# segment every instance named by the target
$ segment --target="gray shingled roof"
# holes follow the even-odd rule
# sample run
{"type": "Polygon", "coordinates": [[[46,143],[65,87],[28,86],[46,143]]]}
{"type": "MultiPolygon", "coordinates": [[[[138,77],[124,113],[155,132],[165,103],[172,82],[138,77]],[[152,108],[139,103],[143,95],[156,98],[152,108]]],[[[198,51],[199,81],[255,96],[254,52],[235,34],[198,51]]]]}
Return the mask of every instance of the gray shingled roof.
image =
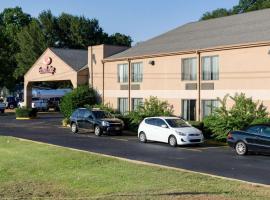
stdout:
{"type": "Polygon", "coordinates": [[[231,45],[270,41],[270,9],[266,9],[264,10],[256,11],[247,13],[203,21],[189,23],[149,40],[141,43],[127,50],[112,56],[106,59],[117,59],[127,57],[131,57],[164,53],[168,53],[202,49],[221,46],[227,46],[231,45]]]}
{"type": "Polygon", "coordinates": [[[73,49],[68,49],[54,48],[50,48],[50,50],[51,50],[65,62],[76,71],[78,71],[80,70],[87,65],[88,61],[88,54],[87,50],[73,49]]]}

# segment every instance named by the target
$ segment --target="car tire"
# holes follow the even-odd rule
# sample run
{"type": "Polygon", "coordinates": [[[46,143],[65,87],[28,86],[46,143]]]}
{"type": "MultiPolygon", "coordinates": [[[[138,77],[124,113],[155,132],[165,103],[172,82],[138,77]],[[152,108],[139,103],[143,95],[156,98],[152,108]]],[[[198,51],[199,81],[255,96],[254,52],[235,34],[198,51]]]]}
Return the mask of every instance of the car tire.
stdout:
{"type": "Polygon", "coordinates": [[[101,136],[102,132],[101,128],[100,128],[97,124],[94,129],[94,134],[97,136],[101,136]]]}
{"type": "Polygon", "coordinates": [[[71,129],[72,133],[76,134],[78,131],[78,127],[76,123],[72,123],[71,125],[71,129]]]}
{"type": "Polygon", "coordinates": [[[235,146],[235,150],[237,154],[238,155],[243,156],[247,154],[248,153],[248,149],[246,144],[242,141],[238,141],[240,142],[237,142],[235,146]]]}
{"type": "Polygon", "coordinates": [[[10,109],[14,109],[14,105],[11,104],[9,107],[10,109]]]}
{"type": "Polygon", "coordinates": [[[168,140],[169,145],[173,147],[176,147],[177,145],[177,140],[175,136],[170,136],[168,140]]]}
{"type": "Polygon", "coordinates": [[[142,143],[146,143],[147,141],[146,134],[144,132],[140,132],[139,137],[139,141],[142,143]]]}

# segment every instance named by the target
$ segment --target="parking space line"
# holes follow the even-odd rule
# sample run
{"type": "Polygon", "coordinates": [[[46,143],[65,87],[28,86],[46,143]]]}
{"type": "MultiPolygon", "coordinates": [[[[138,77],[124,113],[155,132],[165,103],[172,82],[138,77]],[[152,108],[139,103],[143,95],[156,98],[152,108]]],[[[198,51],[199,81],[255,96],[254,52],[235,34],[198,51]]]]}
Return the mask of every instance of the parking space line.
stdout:
{"type": "Polygon", "coordinates": [[[203,151],[199,149],[195,149],[187,148],[180,147],[176,149],[181,150],[185,150],[197,152],[201,152],[203,151]]]}
{"type": "Polygon", "coordinates": [[[114,140],[123,141],[127,142],[128,140],[127,139],[123,139],[115,138],[110,137],[110,139],[114,140]]]}

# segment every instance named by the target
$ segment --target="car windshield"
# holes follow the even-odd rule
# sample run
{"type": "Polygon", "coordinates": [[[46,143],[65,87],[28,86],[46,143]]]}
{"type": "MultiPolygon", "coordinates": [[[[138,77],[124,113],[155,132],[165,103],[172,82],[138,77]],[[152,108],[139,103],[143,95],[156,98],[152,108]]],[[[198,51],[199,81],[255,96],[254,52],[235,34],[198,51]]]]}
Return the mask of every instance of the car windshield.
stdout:
{"type": "Polygon", "coordinates": [[[103,111],[92,111],[95,117],[95,118],[99,119],[106,118],[113,118],[113,117],[110,113],[103,111]]]}
{"type": "Polygon", "coordinates": [[[173,128],[188,127],[190,126],[184,121],[185,120],[174,118],[176,119],[165,119],[168,124],[173,128]]]}

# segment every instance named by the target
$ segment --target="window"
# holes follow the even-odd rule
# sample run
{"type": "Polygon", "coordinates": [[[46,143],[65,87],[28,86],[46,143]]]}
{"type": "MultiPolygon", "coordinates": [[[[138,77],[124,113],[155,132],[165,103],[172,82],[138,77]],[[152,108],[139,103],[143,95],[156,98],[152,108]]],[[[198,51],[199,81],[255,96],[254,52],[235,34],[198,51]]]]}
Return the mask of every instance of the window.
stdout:
{"type": "Polygon", "coordinates": [[[184,58],[186,59],[182,59],[182,66],[181,68],[182,80],[196,80],[197,78],[197,59],[195,58],[184,58]]]}
{"type": "Polygon", "coordinates": [[[256,134],[260,133],[261,129],[261,126],[251,126],[247,128],[246,131],[247,132],[251,133],[256,134]]]}
{"type": "Polygon", "coordinates": [[[182,100],[182,117],[186,120],[191,121],[195,121],[196,119],[196,100],[182,100]]]}
{"type": "Polygon", "coordinates": [[[164,120],[157,118],[155,120],[155,125],[159,127],[162,127],[162,125],[166,125],[167,126],[164,120]]]}
{"type": "Polygon", "coordinates": [[[211,114],[212,114],[216,107],[217,108],[219,105],[219,101],[217,100],[202,100],[202,110],[203,118],[210,115],[211,114]]]}
{"type": "Polygon", "coordinates": [[[131,66],[131,71],[132,79],[131,77],[132,82],[142,82],[143,78],[143,64],[141,63],[132,63],[131,66]]]}
{"type": "Polygon", "coordinates": [[[202,79],[205,80],[219,80],[219,57],[217,56],[210,56],[208,57],[202,57],[202,79]]]}
{"type": "Polygon", "coordinates": [[[151,119],[147,119],[146,118],[145,123],[151,125],[155,125],[155,119],[153,118],[149,118],[151,119]]]}
{"type": "Polygon", "coordinates": [[[84,118],[89,118],[91,116],[91,112],[87,110],[85,110],[83,117],[84,118]]]}
{"type": "Polygon", "coordinates": [[[128,73],[129,75],[128,68],[128,64],[119,64],[118,67],[118,82],[123,83],[127,83],[128,81],[128,73]]]}
{"type": "Polygon", "coordinates": [[[132,98],[132,110],[136,110],[140,104],[141,105],[143,103],[143,99],[141,98],[132,98]]]}
{"type": "Polygon", "coordinates": [[[128,98],[118,98],[118,109],[120,113],[125,114],[127,111],[128,113],[128,98]]]}
{"type": "Polygon", "coordinates": [[[262,126],[261,133],[265,136],[266,136],[270,137],[270,127],[268,126],[262,126]]]}

